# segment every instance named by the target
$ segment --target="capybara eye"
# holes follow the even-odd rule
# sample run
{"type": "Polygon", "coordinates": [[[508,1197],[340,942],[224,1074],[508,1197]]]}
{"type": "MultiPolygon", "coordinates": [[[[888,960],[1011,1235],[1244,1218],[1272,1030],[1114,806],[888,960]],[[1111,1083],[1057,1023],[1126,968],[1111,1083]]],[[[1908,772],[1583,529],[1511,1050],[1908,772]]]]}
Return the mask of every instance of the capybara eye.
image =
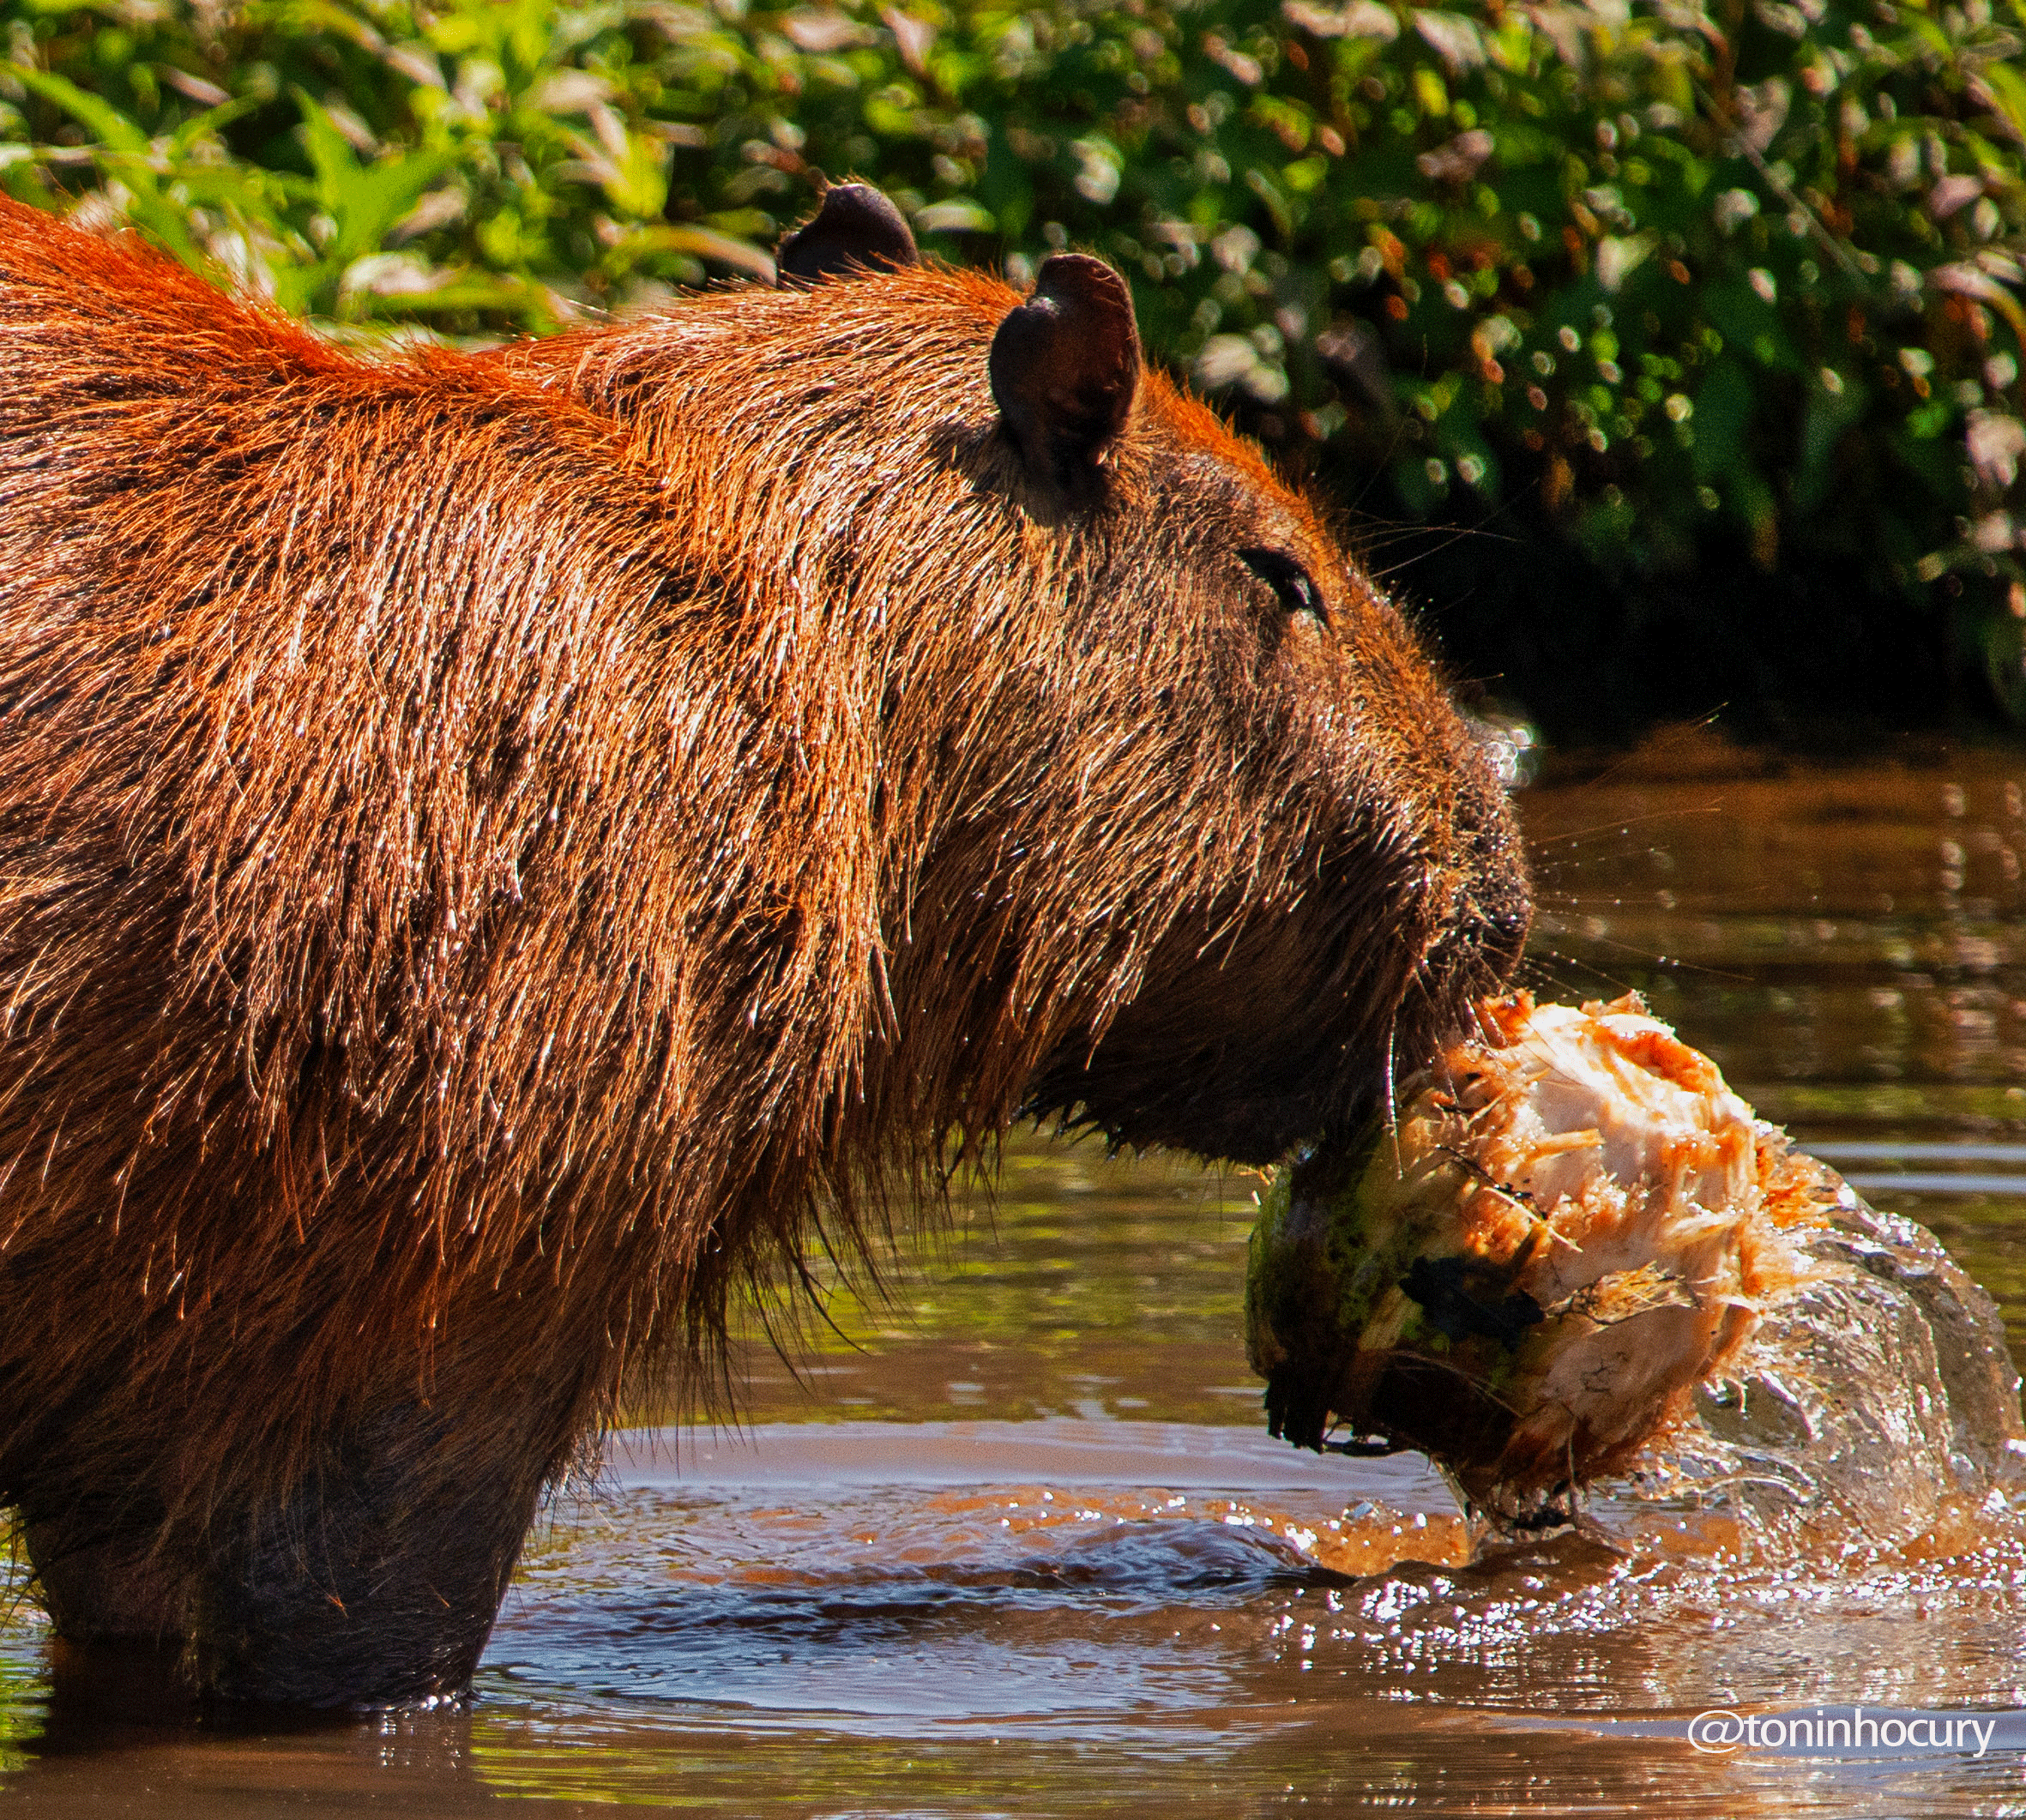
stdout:
{"type": "Polygon", "coordinates": [[[1283,608],[1290,613],[1307,612],[1324,626],[1330,624],[1330,616],[1319,588],[1303,564],[1282,551],[1263,548],[1249,548],[1238,551],[1240,560],[1274,590],[1283,608]]]}

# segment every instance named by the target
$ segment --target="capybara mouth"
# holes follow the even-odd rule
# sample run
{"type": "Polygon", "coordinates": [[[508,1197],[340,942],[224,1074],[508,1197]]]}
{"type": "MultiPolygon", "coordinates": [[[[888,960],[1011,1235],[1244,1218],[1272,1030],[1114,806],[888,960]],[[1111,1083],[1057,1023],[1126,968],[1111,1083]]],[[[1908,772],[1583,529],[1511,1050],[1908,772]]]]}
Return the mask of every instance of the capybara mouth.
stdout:
{"type": "Polygon", "coordinates": [[[1387,875],[1386,854],[1370,854],[1322,873],[1317,890],[1285,917],[1262,916],[1228,948],[1203,952],[1182,937],[1157,952],[1148,971],[1161,983],[1121,1009],[1096,1044],[1080,1035],[1060,1044],[1030,1085],[1024,1115],[1102,1132],[1114,1143],[1168,1148],[1239,1164],[1272,1165],[1299,1147],[1333,1151],[1396,1102],[1400,1082],[1433,1066],[1454,1043],[1480,1034],[1477,1006],[1504,986],[1521,960],[1532,921],[1531,889],[1512,805],[1475,739],[1457,720],[1450,827],[1402,846],[1418,860],[1432,848],[1450,860],[1406,883],[1387,875]]]}
{"type": "Polygon", "coordinates": [[[1322,937],[1294,919],[1265,927],[1221,965],[1193,955],[1167,968],[1161,990],[1125,1006],[1094,1046],[1085,1036],[1064,1042],[1031,1083],[1025,1114],[1102,1133],[1114,1145],[1159,1147],[1239,1164],[1272,1165],[1297,1147],[1333,1142],[1366,1123],[1390,1102],[1395,1070],[1412,1071],[1464,1027],[1473,992],[1496,985],[1495,963],[1474,943],[1434,952],[1412,968],[1388,924],[1322,937]]]}
{"type": "Polygon", "coordinates": [[[1261,1166],[1279,1163],[1297,1149],[1335,1153],[1390,1111],[1404,1080],[1419,1076],[1450,1046],[1474,1033],[1475,996],[1501,984],[1510,962],[1475,944],[1422,962],[1405,994],[1383,1015],[1338,988],[1342,1021],[1315,1017],[1315,1003],[1329,993],[1260,990],[1251,1017],[1219,1042],[1197,1037],[1202,1023],[1217,1023],[1209,1000],[1127,1009],[1099,1045],[1066,1044],[1037,1077],[1022,1113],[1071,1130],[1094,1129],[1116,1145],[1177,1149],[1209,1159],[1261,1166]]]}

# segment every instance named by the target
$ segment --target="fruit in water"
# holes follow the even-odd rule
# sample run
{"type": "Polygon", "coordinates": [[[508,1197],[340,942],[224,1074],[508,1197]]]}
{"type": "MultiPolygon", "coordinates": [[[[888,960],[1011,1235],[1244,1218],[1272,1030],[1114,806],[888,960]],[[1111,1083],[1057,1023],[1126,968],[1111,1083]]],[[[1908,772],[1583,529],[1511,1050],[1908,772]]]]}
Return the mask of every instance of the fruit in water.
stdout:
{"type": "Polygon", "coordinates": [[[1652,1437],[1684,1415],[1695,1387],[1734,1360],[1767,1306],[1813,1272],[1791,1238],[1848,1191],[1728,1088],[1718,1069],[1628,997],[1609,1004],[1542,1005],[1523,992],[1479,1004],[1476,1035],[1452,1045],[1407,1088],[1402,1116],[1348,1148],[1311,1152],[1275,1179],[1252,1242],[1247,1293],[1248,1356],[1266,1380],[1273,1432],[1318,1446],[1334,1415],[1355,1433],[1424,1449],[1448,1469],[1468,1498],[1495,1517],[1518,1522],[1592,1479],[1625,1467],[1652,1437]]]}

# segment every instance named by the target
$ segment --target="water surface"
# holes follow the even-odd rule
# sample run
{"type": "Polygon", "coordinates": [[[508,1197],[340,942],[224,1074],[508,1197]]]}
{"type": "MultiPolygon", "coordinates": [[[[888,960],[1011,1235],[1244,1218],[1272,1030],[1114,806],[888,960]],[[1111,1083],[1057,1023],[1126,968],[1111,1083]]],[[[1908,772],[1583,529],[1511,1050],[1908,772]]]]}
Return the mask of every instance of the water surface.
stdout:
{"type": "MultiPolygon", "coordinates": [[[[877,1299],[838,1290],[791,1373],[757,1337],[741,1349],[744,1428],[624,1436],[600,1484],[563,1502],[534,1542],[485,1661],[475,1708],[289,1733],[192,1725],[136,1704],[108,1718],[106,1689],[82,1671],[82,1698],[25,1610],[0,1626],[0,1809],[72,1814],[587,1811],[614,1803],[801,1815],[1255,1813],[1379,1806],[1436,1812],[1870,1815],[2026,1813],[2026,1727],[1987,1753],[1698,1754],[1682,1729],[1699,1709],[2026,1709],[2026,1547],[2004,1513],[1971,1513],[1906,1550],[1854,1538],[1801,1555],[1706,1531],[1685,1509],[1673,1534],[1626,1555],[1577,1535],[1494,1551],[1474,1564],[1442,1485],[1420,1461],[1301,1456],[1266,1439],[1242,1356],[1239,1294],[1254,1178],[1023,1139],[1009,1150],[993,1200],[960,1196],[944,1234],[877,1299]]],[[[1536,784],[1522,801],[1539,857],[1544,909],[1531,967],[1539,990],[1582,998],[1638,989],[1755,1102],[1888,1204],[1931,1225],[2003,1304],[2017,1346],[2026,1341],[2026,1269],[2016,1236],[2026,1184],[2026,756],[1954,751],[1827,769],[1736,755],[1691,738],[1601,778],[1536,784]]]]}

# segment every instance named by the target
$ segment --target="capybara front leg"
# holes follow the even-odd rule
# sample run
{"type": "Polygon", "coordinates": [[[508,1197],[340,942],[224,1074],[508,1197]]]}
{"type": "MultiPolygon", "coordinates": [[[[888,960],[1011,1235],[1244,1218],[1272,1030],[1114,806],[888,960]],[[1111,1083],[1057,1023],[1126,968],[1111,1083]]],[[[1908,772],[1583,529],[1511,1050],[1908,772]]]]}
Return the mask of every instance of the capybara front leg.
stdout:
{"type": "Polygon", "coordinates": [[[409,1403],[383,1413],[354,1431],[280,1503],[233,1527],[213,1523],[210,1556],[197,1582],[190,1613],[191,1666],[202,1690],[225,1697],[315,1708],[382,1706],[459,1696],[467,1688],[551,1468],[560,1464],[552,1444],[505,1459],[472,1448],[442,1411],[409,1403]]]}
{"type": "Polygon", "coordinates": [[[178,1564],[161,1551],[162,1518],[158,1501],[136,1490],[111,1499],[63,1486],[45,1488],[43,1501],[22,1509],[21,1533],[40,1598],[49,1612],[55,1636],[67,1642],[85,1644],[111,1643],[150,1651],[178,1649],[184,1636],[185,1582],[178,1564]]]}

